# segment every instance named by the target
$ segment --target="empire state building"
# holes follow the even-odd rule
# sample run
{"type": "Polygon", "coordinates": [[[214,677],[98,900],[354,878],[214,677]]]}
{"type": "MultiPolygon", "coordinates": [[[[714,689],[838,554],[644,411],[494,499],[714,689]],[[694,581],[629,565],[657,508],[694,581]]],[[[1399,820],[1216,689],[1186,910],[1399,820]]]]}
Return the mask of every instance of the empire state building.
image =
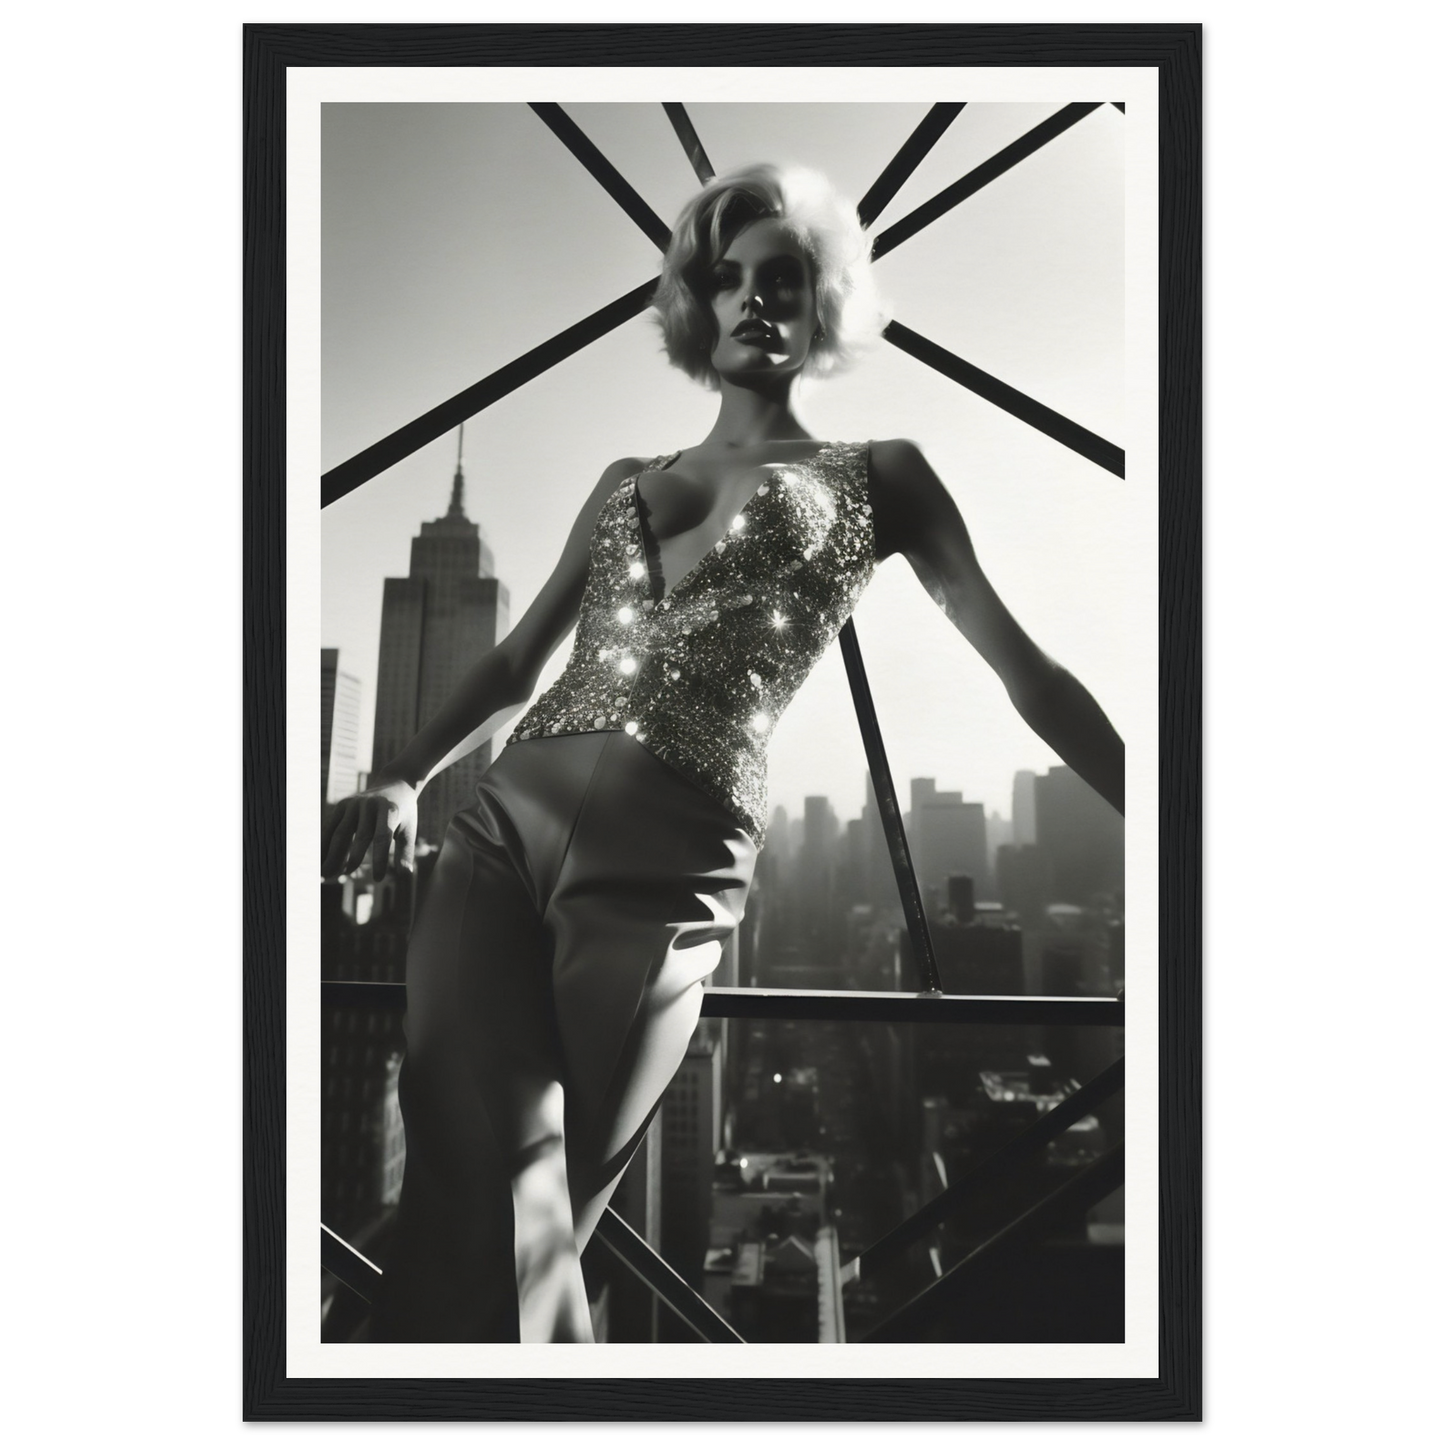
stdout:
{"type": "MultiPolygon", "coordinates": [[[[478,525],[465,515],[461,435],[448,513],[437,520],[422,523],[420,534],[412,539],[409,577],[385,579],[378,667],[373,752],[376,768],[397,755],[427,719],[437,712],[464,673],[508,630],[508,593],[494,573],[492,554],[478,525]]],[[[492,760],[490,741],[454,763],[426,786],[419,799],[419,839],[439,846],[451,816],[474,801],[474,787],[492,760]]]]}

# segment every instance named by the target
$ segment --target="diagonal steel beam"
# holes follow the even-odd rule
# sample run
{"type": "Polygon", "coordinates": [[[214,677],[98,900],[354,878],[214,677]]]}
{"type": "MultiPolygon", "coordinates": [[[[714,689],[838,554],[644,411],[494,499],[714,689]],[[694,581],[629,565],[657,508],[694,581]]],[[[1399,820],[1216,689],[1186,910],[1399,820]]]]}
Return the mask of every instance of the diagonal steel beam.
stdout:
{"type": "Polygon", "coordinates": [[[941,995],[942,985],[936,957],[895,789],[852,617],[845,622],[838,636],[880,814],[916,964],[925,991],[941,995]]]}
{"type": "MultiPolygon", "coordinates": [[[[657,284],[655,280],[643,284],[323,474],[321,481],[322,507],[327,506],[506,395],[646,309],[657,284]]],[[[895,321],[884,331],[885,338],[900,349],[1122,478],[1125,474],[1123,450],[895,321]]]]}
{"type": "Polygon", "coordinates": [[[1004,1263],[1012,1252],[1047,1235],[1060,1224],[1078,1216],[1108,1196],[1124,1182],[1124,1146],[1120,1143],[1076,1174],[982,1244],[930,1286],[873,1329],[859,1337],[859,1342],[918,1341],[923,1331],[936,1324],[941,1316],[954,1307],[983,1273],[1004,1263]]]}
{"type": "Polygon", "coordinates": [[[963,1209],[981,1185],[986,1184],[1048,1144],[1123,1088],[1125,1062],[1121,1058],[974,1166],[940,1194],[860,1254],[844,1270],[845,1280],[858,1279],[910,1247],[963,1209]]]}
{"type": "Polygon", "coordinates": [[[638,287],[536,347],[324,474],[321,480],[321,501],[324,508],[433,440],[648,308],[657,283],[654,279],[638,287]]]}
{"type": "Polygon", "coordinates": [[[1124,450],[894,320],[883,332],[885,339],[906,353],[923,362],[986,400],[1121,478],[1125,477],[1125,455],[1124,450]]]}
{"type": "Polygon", "coordinates": [[[342,1283],[368,1303],[372,1301],[372,1293],[382,1276],[382,1270],[323,1223],[320,1227],[321,1264],[342,1283]]]}
{"type": "MultiPolygon", "coordinates": [[[[647,307],[657,282],[647,282],[325,473],[322,478],[322,507],[327,506],[647,307]]],[[[895,323],[886,334],[890,341],[1121,476],[1123,451],[895,323]]],[[[1099,103],[1080,103],[1065,108],[878,236],[873,246],[876,259],[1091,111],[1099,103]]],[[[665,250],[671,232],[559,106],[538,102],[531,107],[539,115],[659,247],[665,250]]],[[[936,105],[900,152],[901,157],[941,107],[936,105]]],[[[682,106],[664,102],[677,130],[676,112],[687,118],[682,106]]],[[[899,159],[895,157],[868,195],[877,190],[899,159]]],[[[942,133],[941,115],[931,123],[942,133]]],[[[922,148],[914,164],[927,152],[922,148]]]]}
{"type": "Polygon", "coordinates": [[[1068,104],[974,169],[878,235],[873,246],[873,259],[877,260],[1071,127],[1097,108],[1102,102],[1068,104]]]}
{"type": "Polygon", "coordinates": [[[661,250],[665,251],[671,239],[671,230],[557,103],[531,103],[530,107],[633,220],[661,250]]]}
{"type": "Polygon", "coordinates": [[[705,151],[683,103],[663,103],[663,107],[700,183],[705,185],[714,178],[716,173],[705,151]]]}
{"type": "Polygon", "coordinates": [[[609,1207],[605,1209],[595,1231],[596,1235],[623,1263],[703,1340],[710,1343],[746,1343],[742,1336],[677,1274],[616,1211],[609,1207]]]}
{"type": "Polygon", "coordinates": [[[865,229],[874,222],[967,103],[935,103],[857,205],[858,218],[865,229]]]}

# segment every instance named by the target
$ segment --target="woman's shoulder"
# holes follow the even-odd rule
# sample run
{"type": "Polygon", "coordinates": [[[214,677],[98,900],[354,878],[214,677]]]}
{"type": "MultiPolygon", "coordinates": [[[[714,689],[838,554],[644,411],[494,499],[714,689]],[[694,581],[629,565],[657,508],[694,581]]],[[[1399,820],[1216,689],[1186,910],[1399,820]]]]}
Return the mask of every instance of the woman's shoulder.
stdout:
{"type": "Polygon", "coordinates": [[[652,458],[624,457],[616,460],[605,468],[581,507],[576,525],[585,530],[593,526],[608,503],[630,478],[634,477],[651,463],[652,458]]]}
{"type": "Polygon", "coordinates": [[[653,456],[629,456],[616,459],[604,469],[599,483],[600,487],[615,487],[650,467],[658,459],[653,456]]]}
{"type": "Polygon", "coordinates": [[[616,459],[604,469],[589,499],[589,507],[600,506],[625,484],[650,467],[656,459],[651,457],[630,456],[616,459]]]}
{"type": "Polygon", "coordinates": [[[884,485],[906,485],[920,476],[929,468],[923,452],[915,441],[905,438],[872,439],[867,442],[869,469],[873,479],[884,485]]]}
{"type": "Polygon", "coordinates": [[[897,551],[906,550],[910,539],[937,522],[945,490],[917,443],[907,438],[891,438],[868,442],[867,487],[873,511],[879,560],[897,551]]]}

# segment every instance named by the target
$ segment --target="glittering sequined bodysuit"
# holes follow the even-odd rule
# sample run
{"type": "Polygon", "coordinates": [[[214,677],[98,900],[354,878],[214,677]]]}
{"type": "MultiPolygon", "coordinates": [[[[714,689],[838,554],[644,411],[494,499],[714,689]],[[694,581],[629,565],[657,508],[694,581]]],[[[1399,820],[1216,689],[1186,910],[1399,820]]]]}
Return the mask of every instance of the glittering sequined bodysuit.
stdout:
{"type": "MultiPolygon", "coordinates": [[[[587,732],[624,731],[732,812],[757,844],[763,841],[767,798],[767,746],[777,720],[854,608],[877,563],[867,484],[868,445],[827,444],[809,461],[768,465],[766,479],[734,519],[728,532],[665,596],[645,554],[635,474],[603,505],[592,537],[589,570],[572,653],[562,675],[524,716],[509,741],[587,732]]],[[[668,466],[674,458],[659,457],[646,471],[668,466]]]]}
{"type": "Polygon", "coordinates": [[[867,490],[867,445],[828,445],[808,461],[773,466],[717,545],[666,593],[631,478],[603,503],[595,528],[573,652],[560,679],[536,702],[478,785],[476,804],[453,818],[418,908],[407,959],[406,1053],[398,1088],[407,1141],[405,1183],[369,1326],[373,1341],[584,1342],[594,1339],[581,1257],[697,1028],[704,986],[743,915],[763,832],[767,795],[766,748],[778,718],[851,611],[875,567],[876,543],[867,490]]]}

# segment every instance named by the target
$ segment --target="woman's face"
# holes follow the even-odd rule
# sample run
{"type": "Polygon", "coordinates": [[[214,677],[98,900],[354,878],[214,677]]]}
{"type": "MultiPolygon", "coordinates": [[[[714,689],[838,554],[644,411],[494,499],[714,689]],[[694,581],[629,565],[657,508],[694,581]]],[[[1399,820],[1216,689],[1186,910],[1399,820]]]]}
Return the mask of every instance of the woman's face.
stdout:
{"type": "Polygon", "coordinates": [[[794,374],[800,370],[812,345],[817,319],[812,263],[799,243],[777,219],[754,221],[739,232],[705,280],[716,330],[711,361],[720,376],[746,384],[749,380],[794,374]]]}

